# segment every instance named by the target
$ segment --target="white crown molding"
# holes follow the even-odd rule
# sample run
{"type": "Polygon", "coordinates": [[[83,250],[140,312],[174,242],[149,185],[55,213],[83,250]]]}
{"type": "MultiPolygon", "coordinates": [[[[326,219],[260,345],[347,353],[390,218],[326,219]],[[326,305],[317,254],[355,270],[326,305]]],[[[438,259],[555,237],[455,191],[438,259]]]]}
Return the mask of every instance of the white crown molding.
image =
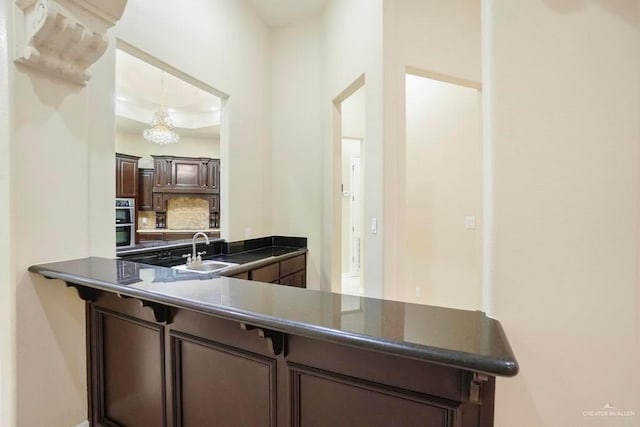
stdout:
{"type": "Polygon", "coordinates": [[[23,20],[17,19],[16,32],[16,61],[38,69],[50,75],[83,85],[90,79],[89,67],[98,60],[107,49],[109,41],[106,31],[120,19],[128,0],[105,0],[98,2],[94,0],[16,0],[15,3],[23,16],[23,20]]]}

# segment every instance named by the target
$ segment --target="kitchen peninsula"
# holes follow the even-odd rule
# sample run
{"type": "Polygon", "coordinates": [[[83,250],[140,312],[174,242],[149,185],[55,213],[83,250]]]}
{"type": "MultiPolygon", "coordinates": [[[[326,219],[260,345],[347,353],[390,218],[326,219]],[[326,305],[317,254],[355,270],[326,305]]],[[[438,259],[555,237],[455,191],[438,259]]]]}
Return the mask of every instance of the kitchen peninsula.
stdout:
{"type": "Polygon", "coordinates": [[[253,426],[352,425],[492,426],[493,420],[495,376],[514,376],[519,368],[500,323],[479,311],[468,311],[346,295],[232,278],[211,274],[194,274],[166,267],[102,258],[86,258],[32,266],[28,270],[50,279],[64,280],[86,302],[89,415],[92,425],[164,426],[193,425],[249,425],[253,426]]]}

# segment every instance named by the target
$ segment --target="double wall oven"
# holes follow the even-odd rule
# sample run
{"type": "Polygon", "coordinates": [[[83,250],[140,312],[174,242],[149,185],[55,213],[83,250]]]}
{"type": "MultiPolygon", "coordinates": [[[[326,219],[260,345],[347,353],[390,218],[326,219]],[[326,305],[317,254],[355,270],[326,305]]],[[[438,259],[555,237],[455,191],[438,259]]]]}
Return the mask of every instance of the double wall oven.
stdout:
{"type": "Polygon", "coordinates": [[[133,247],[135,244],[135,199],[131,198],[116,198],[116,204],[115,208],[116,212],[115,220],[116,234],[116,248],[124,248],[133,247]]]}

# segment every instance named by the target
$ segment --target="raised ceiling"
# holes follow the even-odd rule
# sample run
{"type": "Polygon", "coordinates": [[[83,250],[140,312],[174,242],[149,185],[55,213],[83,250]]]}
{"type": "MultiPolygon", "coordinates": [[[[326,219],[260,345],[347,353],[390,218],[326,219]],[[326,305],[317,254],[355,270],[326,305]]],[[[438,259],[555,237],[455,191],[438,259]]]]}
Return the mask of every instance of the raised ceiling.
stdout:
{"type": "MultiPolygon", "coordinates": [[[[179,134],[199,138],[219,138],[221,99],[121,50],[116,51],[116,126],[121,131],[132,133],[140,133],[148,127],[154,113],[163,107],[167,109],[179,134]]],[[[308,19],[321,13],[329,0],[247,0],[264,22],[273,27],[285,26],[298,21],[308,19]]]]}
{"type": "Polygon", "coordinates": [[[294,22],[310,18],[321,13],[327,4],[327,0],[248,0],[248,2],[256,11],[265,23],[272,27],[278,27],[285,26],[294,22]]]}
{"type": "Polygon", "coordinates": [[[121,50],[116,50],[116,112],[118,129],[127,132],[139,132],[148,127],[154,113],[162,108],[166,109],[169,113],[179,134],[203,138],[219,136],[219,130],[221,102],[220,98],[166,72],[121,50]]]}

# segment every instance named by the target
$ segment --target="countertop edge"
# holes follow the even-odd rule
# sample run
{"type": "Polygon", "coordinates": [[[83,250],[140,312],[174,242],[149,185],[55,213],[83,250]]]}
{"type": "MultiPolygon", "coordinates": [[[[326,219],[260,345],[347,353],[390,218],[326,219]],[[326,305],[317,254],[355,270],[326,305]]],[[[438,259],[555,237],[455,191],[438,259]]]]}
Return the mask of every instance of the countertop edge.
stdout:
{"type": "MultiPolygon", "coordinates": [[[[265,258],[240,264],[236,266],[230,266],[218,272],[220,276],[229,277],[238,274],[276,262],[282,261],[297,256],[304,254],[308,252],[308,248],[299,248],[292,252],[285,254],[276,256],[272,256],[265,258]]],[[[224,257],[227,255],[220,255],[220,257],[224,257]]]]}
{"type": "MultiPolygon", "coordinates": [[[[302,323],[289,322],[284,319],[231,308],[211,305],[200,305],[184,299],[164,296],[160,294],[120,286],[110,283],[46,269],[38,265],[28,267],[29,272],[41,275],[48,279],[57,279],[74,284],[130,297],[138,298],[178,308],[182,308],[209,315],[272,329],[285,333],[290,333],[331,342],[432,363],[491,375],[508,377],[515,376],[519,370],[517,360],[492,357],[436,347],[426,346],[417,347],[408,343],[401,343],[302,323]]],[[[507,344],[506,336],[499,321],[486,317],[492,321],[507,344]]],[[[226,277],[225,280],[242,280],[226,277]]]]}

